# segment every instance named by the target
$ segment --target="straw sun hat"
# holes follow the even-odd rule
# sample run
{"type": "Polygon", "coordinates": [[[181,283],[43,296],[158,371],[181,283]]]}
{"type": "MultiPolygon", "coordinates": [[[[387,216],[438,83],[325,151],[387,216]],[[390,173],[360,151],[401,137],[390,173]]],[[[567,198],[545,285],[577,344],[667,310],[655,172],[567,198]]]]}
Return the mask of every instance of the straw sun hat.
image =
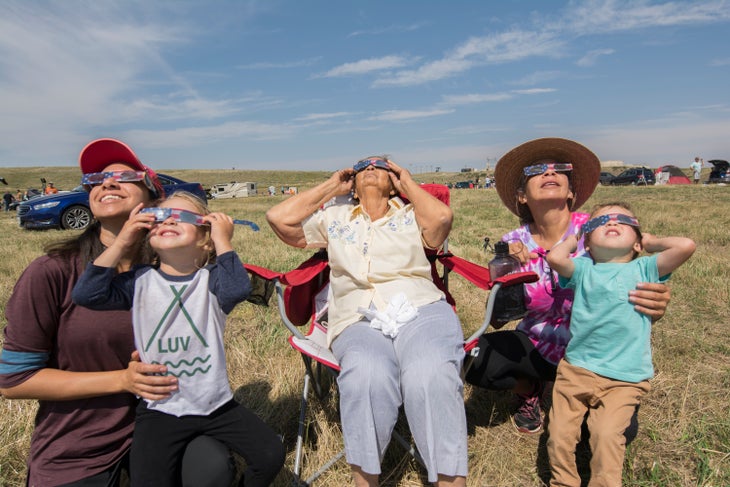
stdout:
{"type": "Polygon", "coordinates": [[[524,167],[531,165],[538,161],[547,159],[565,163],[572,163],[573,167],[570,177],[571,184],[574,195],[574,201],[571,209],[575,210],[584,204],[591,195],[598,183],[601,169],[598,157],[586,147],[576,142],[567,139],[557,138],[542,138],[529,141],[514,148],[507,153],[498,161],[495,170],[496,189],[505,206],[517,216],[521,216],[517,204],[517,193],[522,184],[524,167]]]}

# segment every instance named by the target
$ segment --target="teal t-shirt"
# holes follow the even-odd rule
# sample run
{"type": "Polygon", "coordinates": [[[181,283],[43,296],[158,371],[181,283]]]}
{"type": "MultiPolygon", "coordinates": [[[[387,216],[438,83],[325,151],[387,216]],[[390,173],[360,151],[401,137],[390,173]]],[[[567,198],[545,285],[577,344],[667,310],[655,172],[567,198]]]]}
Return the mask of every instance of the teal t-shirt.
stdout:
{"type": "Polygon", "coordinates": [[[638,282],[662,282],[670,277],[665,275],[660,279],[655,255],[637,258],[627,263],[595,263],[589,258],[574,258],[575,270],[570,279],[560,277],[560,285],[575,291],[569,330],[571,335],[565,356],[569,363],[609,378],[634,383],[649,379],[654,375],[650,343],[651,329],[651,318],[634,310],[634,305],[628,301],[629,291],[635,289],[638,282]]]}

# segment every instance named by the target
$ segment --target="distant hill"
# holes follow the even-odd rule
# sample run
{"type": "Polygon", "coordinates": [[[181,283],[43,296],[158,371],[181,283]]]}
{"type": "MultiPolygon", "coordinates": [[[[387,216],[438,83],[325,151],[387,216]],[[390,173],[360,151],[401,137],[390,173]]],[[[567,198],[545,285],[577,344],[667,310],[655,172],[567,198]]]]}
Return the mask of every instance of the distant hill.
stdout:
{"type": "MultiPolygon", "coordinates": [[[[215,184],[233,182],[256,182],[260,191],[272,185],[278,188],[282,186],[295,186],[300,189],[305,189],[313,186],[327,179],[332,173],[328,171],[277,171],[255,170],[206,170],[192,169],[188,170],[166,169],[158,169],[159,172],[180,178],[187,181],[199,181],[206,189],[215,184]]],[[[8,181],[8,186],[0,186],[13,191],[17,189],[41,188],[41,178],[45,178],[49,182],[53,181],[55,186],[61,190],[70,190],[79,185],[81,176],[78,167],[74,166],[65,167],[46,167],[0,168],[0,177],[4,177],[8,181]]],[[[483,182],[486,176],[486,171],[475,171],[467,173],[453,172],[440,172],[413,174],[414,179],[423,183],[437,183],[441,184],[454,183],[461,181],[478,181],[483,182]]]]}

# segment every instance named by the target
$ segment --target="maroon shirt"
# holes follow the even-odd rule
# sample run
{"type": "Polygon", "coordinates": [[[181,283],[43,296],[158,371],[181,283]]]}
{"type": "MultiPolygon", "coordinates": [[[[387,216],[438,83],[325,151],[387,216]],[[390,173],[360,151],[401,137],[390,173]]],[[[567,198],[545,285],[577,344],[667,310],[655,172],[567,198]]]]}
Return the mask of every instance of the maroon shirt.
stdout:
{"type": "MultiPolygon", "coordinates": [[[[126,311],[94,311],[73,304],[70,293],[84,269],[78,257],[67,261],[58,257],[43,256],[31,263],[18,280],[6,308],[7,323],[3,349],[11,352],[48,353],[47,368],[81,372],[121,370],[127,367],[134,344],[130,313],[126,311]]],[[[134,410],[137,400],[132,394],[124,393],[85,399],[66,401],[40,401],[31,442],[28,486],[45,487],[68,483],[92,476],[109,468],[123,456],[130,446],[134,422],[134,410]]],[[[0,374],[0,387],[7,388],[21,384],[36,373],[37,369],[25,371],[0,374]]]]}

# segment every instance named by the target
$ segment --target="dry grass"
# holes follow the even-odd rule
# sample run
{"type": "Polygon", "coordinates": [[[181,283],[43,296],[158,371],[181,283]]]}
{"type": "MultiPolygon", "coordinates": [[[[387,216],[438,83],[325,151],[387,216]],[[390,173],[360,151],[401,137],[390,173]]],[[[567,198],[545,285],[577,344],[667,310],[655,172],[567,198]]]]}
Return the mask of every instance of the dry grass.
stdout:
{"type": "MultiPolygon", "coordinates": [[[[673,295],[668,315],[654,327],[653,341],[657,374],[652,383],[653,389],[640,409],[640,433],[626,455],[624,486],[730,486],[730,355],[727,340],[729,290],[728,275],[730,187],[599,187],[585,208],[597,202],[620,199],[631,202],[646,230],[661,235],[690,235],[699,244],[695,256],[675,273],[671,282],[673,295]]],[[[301,359],[286,343],[287,334],[275,308],[239,305],[231,315],[226,333],[230,378],[238,399],[254,410],[284,436],[290,457],[276,484],[281,487],[290,483],[303,369],[301,359]]],[[[465,403],[469,425],[470,486],[540,486],[548,477],[545,436],[517,436],[509,422],[509,395],[466,387],[465,403]]],[[[480,249],[484,235],[495,239],[518,224],[515,217],[503,208],[494,190],[456,190],[451,192],[456,218],[449,249],[472,261],[486,263],[491,257],[480,249]]],[[[244,227],[236,232],[234,245],[245,261],[279,270],[290,270],[311,254],[279,243],[264,221],[264,211],[283,197],[261,197],[211,202],[213,208],[260,223],[261,232],[255,233],[244,227]]],[[[3,420],[0,435],[0,486],[23,486],[24,466],[35,408],[34,401],[0,401],[3,420]]],[[[28,262],[40,254],[43,243],[69,234],[61,231],[31,232],[18,229],[11,213],[0,219],[0,241],[6,257],[0,261],[0,306],[4,307],[15,281],[28,262]]],[[[309,421],[305,476],[342,447],[333,396],[309,421]]],[[[229,180],[257,180],[260,187],[288,184],[305,187],[327,176],[323,173],[266,173],[169,171],[174,175],[203,181],[206,185],[229,180]]],[[[383,485],[400,487],[424,485],[425,478],[423,470],[393,444],[385,459],[383,485]]],[[[485,294],[456,276],[450,281],[466,331],[471,331],[481,322],[485,294]]],[[[349,484],[349,470],[342,460],[316,484],[327,487],[338,487],[349,484]]],[[[75,168],[54,168],[53,181],[66,188],[78,179],[75,168]]],[[[424,178],[427,182],[465,179],[459,174],[434,174],[424,178]]],[[[29,172],[29,183],[43,171],[29,172]]],[[[405,423],[398,427],[407,435],[405,423]]]]}

